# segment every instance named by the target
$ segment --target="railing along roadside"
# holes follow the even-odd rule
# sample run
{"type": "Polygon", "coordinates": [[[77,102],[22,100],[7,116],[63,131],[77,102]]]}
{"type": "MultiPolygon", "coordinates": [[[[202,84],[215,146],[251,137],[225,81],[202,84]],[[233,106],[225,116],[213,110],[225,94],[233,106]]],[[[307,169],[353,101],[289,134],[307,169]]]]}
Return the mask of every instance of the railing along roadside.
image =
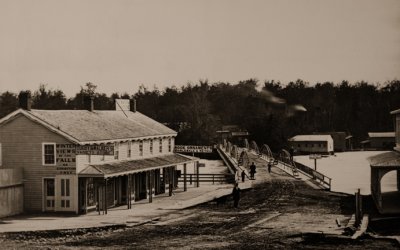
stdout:
{"type": "Polygon", "coordinates": [[[300,163],[296,162],[295,163],[297,168],[301,171],[307,175],[311,177],[317,181],[321,184],[327,187],[329,191],[331,188],[331,178],[309,167],[300,163]]]}
{"type": "Polygon", "coordinates": [[[287,170],[290,170],[292,175],[296,176],[298,170],[302,172],[304,174],[317,181],[322,185],[326,187],[329,190],[331,190],[331,178],[307,166],[297,162],[292,161],[289,159],[283,158],[276,155],[272,158],[268,157],[267,155],[263,154],[261,154],[261,158],[268,161],[268,162],[272,162],[273,158],[276,166],[276,160],[280,162],[283,167],[287,170]]]}
{"type": "MultiPolygon", "coordinates": [[[[199,179],[199,182],[206,182],[214,184],[219,183],[219,184],[226,183],[233,183],[235,180],[235,175],[233,174],[200,174],[198,175],[199,179]]],[[[197,176],[196,174],[187,174],[187,182],[191,185],[194,181],[197,176]]],[[[182,176],[178,178],[178,182],[182,182],[184,181],[183,176],[182,176]]]]}

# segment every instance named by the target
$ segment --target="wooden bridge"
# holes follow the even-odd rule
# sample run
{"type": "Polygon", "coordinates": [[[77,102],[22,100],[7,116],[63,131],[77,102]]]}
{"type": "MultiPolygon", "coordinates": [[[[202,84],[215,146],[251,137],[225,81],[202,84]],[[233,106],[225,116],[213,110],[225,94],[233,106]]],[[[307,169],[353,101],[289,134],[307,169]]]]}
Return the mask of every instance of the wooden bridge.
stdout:
{"type": "Polygon", "coordinates": [[[289,152],[286,150],[281,150],[278,154],[274,154],[270,149],[270,148],[267,144],[263,144],[261,148],[253,141],[249,143],[245,140],[245,147],[238,147],[238,146],[226,141],[222,144],[218,145],[217,151],[221,158],[225,163],[231,173],[235,173],[239,171],[247,170],[249,167],[253,158],[256,157],[263,160],[266,166],[269,163],[281,169],[295,178],[300,179],[304,178],[305,179],[309,178],[313,180],[313,183],[321,188],[329,190],[331,189],[331,178],[307,166],[293,161],[290,156],[289,152]]]}

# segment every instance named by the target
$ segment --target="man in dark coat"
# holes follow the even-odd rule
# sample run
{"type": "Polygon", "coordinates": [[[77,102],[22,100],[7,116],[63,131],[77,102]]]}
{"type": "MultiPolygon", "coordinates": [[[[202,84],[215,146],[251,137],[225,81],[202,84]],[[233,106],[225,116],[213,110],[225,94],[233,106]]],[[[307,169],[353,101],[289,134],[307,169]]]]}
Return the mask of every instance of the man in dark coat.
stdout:
{"type": "Polygon", "coordinates": [[[240,188],[238,187],[238,183],[235,183],[235,185],[232,191],[232,194],[234,202],[234,207],[237,208],[238,208],[240,197],[240,188]]]}
{"type": "Polygon", "coordinates": [[[244,169],[241,174],[242,180],[243,183],[245,180],[245,174],[246,176],[244,169]]]}
{"type": "Polygon", "coordinates": [[[251,179],[254,179],[254,175],[256,172],[256,167],[253,161],[252,164],[250,166],[250,175],[251,179]]]}

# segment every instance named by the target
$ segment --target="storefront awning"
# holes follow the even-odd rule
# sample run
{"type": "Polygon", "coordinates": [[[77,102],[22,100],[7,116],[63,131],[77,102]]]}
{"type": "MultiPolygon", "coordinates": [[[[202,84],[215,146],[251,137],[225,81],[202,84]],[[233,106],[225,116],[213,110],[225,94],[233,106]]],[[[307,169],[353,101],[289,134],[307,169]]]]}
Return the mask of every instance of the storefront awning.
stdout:
{"type": "Polygon", "coordinates": [[[376,155],[368,158],[369,162],[370,162],[371,168],[389,168],[400,169],[400,153],[395,151],[390,151],[392,152],[388,152],[376,155]]]}
{"type": "Polygon", "coordinates": [[[105,178],[129,174],[165,167],[179,165],[193,162],[198,161],[198,158],[186,156],[179,154],[172,154],[168,155],[137,160],[125,161],[111,162],[113,163],[98,164],[90,165],[85,168],[79,173],[79,177],[103,177],[105,178]]]}

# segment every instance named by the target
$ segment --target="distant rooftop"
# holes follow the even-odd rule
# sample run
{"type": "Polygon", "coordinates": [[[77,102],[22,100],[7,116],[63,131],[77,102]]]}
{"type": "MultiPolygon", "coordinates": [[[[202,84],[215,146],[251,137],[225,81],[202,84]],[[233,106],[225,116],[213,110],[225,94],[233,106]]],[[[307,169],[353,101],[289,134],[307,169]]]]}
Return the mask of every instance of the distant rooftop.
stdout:
{"type": "Polygon", "coordinates": [[[371,138],[378,138],[376,137],[383,138],[381,137],[388,138],[393,137],[394,139],[395,135],[395,132],[369,132],[368,135],[371,138]]]}
{"type": "Polygon", "coordinates": [[[392,111],[389,113],[393,115],[394,114],[400,114],[400,109],[398,109],[396,110],[392,111]]]}
{"type": "Polygon", "coordinates": [[[289,139],[289,141],[325,141],[332,140],[332,137],[329,135],[298,135],[289,139]]]}

